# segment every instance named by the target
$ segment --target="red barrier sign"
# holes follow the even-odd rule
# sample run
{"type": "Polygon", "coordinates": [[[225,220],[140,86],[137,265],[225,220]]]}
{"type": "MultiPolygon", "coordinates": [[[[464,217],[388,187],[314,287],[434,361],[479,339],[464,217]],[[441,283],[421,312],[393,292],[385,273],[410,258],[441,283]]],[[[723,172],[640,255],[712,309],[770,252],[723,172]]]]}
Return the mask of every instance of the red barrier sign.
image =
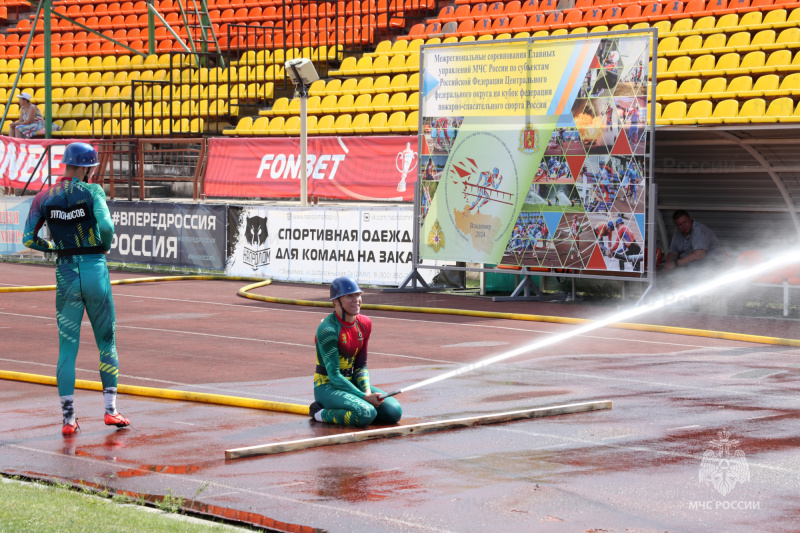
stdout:
{"type": "Polygon", "coordinates": [[[42,182],[47,180],[47,160],[43,161],[37,169],[36,166],[47,146],[52,146],[50,161],[54,184],[57,178],[55,176],[63,174],[63,167],[59,169],[61,157],[66,146],[75,140],[70,139],[48,140],[41,139],[33,140],[19,139],[0,135],[0,185],[5,187],[24,188],[30,179],[29,189],[37,191],[41,188],[42,182]],[[31,176],[35,168],[35,175],[31,176]]]}
{"type": "MultiPolygon", "coordinates": [[[[331,199],[412,201],[418,172],[417,136],[381,136],[377,137],[312,137],[308,139],[307,162],[308,194],[331,199]]],[[[205,182],[206,196],[280,198],[298,198],[300,194],[300,138],[211,138],[209,142],[209,150],[205,182]]]]}

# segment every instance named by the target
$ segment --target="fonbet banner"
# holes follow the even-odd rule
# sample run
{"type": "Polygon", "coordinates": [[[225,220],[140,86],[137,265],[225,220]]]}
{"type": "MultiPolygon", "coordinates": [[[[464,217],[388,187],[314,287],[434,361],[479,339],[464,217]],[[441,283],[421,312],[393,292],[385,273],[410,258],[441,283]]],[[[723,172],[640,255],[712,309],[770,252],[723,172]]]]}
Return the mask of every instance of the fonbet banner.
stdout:
{"type": "MultiPolygon", "coordinates": [[[[413,200],[418,162],[417,138],[412,136],[388,136],[378,137],[308,137],[307,158],[308,194],[330,199],[409,201],[413,200]]],[[[204,189],[207,195],[221,197],[277,198],[298,198],[300,194],[300,138],[210,138],[204,189]]]]}
{"type": "MultiPolygon", "coordinates": [[[[226,270],[227,275],[258,276],[280,280],[318,282],[327,283],[340,276],[351,276],[361,283],[381,285],[398,285],[412,270],[412,227],[413,208],[409,206],[390,207],[314,208],[249,207],[241,208],[235,240],[226,270]]],[[[425,271],[431,278],[435,272],[425,271]]]]}
{"type": "Polygon", "coordinates": [[[226,206],[140,202],[108,201],[108,207],[116,230],[107,260],[119,262],[175,266],[219,270],[224,269],[226,245],[226,206]]]}
{"type": "Polygon", "coordinates": [[[650,33],[577,40],[536,40],[510,43],[430,46],[423,48],[423,88],[420,106],[422,117],[419,188],[422,224],[419,242],[421,258],[582,270],[631,272],[631,276],[643,276],[647,171],[647,155],[648,67],[650,59],[650,33]]]}
{"type": "Polygon", "coordinates": [[[23,244],[23,237],[24,229],[32,203],[33,197],[21,198],[23,197],[4,197],[0,199],[0,254],[16,254],[28,250],[23,244]]]}
{"type": "Polygon", "coordinates": [[[69,139],[53,140],[33,140],[19,139],[0,135],[0,185],[5,187],[24,188],[30,179],[29,190],[38,191],[47,178],[47,161],[43,162],[36,170],[35,175],[31,175],[45,150],[47,146],[52,146],[50,162],[54,183],[57,176],[63,175],[63,168],[60,161],[66,146],[73,141],[69,139]]]}

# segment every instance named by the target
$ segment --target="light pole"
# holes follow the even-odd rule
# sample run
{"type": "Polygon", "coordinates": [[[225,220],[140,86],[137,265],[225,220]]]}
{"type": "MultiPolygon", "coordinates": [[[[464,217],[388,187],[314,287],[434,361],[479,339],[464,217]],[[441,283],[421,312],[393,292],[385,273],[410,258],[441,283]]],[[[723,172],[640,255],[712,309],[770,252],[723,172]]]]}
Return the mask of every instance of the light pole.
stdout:
{"type": "Polygon", "coordinates": [[[291,80],[295,83],[296,89],[295,95],[301,99],[300,134],[300,173],[301,185],[300,196],[301,206],[308,206],[307,159],[307,103],[309,86],[315,81],[320,79],[311,61],[307,58],[291,59],[285,63],[285,68],[291,80]]]}

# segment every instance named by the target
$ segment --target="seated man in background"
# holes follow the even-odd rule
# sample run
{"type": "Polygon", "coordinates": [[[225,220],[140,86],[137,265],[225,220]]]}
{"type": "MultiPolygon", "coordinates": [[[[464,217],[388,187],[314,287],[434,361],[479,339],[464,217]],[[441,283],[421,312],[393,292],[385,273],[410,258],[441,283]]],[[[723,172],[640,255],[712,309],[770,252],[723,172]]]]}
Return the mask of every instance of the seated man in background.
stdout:
{"type": "Polygon", "coordinates": [[[672,218],[676,227],[663,268],[666,273],[679,268],[687,268],[694,272],[700,267],[710,267],[723,266],[727,259],[727,255],[714,234],[708,227],[701,223],[694,221],[688,212],[684,210],[676,210],[672,218]]]}

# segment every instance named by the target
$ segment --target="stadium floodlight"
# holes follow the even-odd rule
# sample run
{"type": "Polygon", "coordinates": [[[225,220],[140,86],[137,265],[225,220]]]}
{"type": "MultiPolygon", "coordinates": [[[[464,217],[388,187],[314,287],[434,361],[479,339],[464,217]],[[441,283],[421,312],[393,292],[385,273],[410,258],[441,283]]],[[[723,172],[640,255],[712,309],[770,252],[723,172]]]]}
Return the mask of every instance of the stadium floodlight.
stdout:
{"type": "Polygon", "coordinates": [[[308,88],[315,81],[320,79],[312,62],[306,58],[298,58],[290,60],[285,63],[285,70],[289,77],[296,87],[295,95],[300,98],[301,102],[300,148],[301,146],[300,165],[301,191],[300,190],[301,206],[308,206],[307,181],[307,110],[308,88]]]}

